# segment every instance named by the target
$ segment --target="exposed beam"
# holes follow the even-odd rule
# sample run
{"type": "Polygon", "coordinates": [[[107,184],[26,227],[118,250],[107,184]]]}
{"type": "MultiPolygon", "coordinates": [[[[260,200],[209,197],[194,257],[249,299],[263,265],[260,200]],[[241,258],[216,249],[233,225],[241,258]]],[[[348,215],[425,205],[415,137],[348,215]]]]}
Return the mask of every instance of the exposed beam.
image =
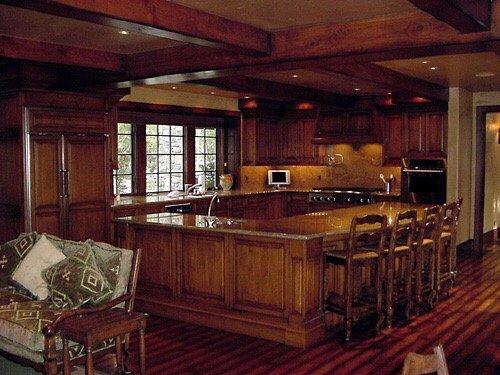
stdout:
{"type": "Polygon", "coordinates": [[[272,55],[259,57],[245,56],[225,51],[212,51],[198,47],[193,49],[188,46],[181,46],[163,50],[141,53],[128,56],[127,67],[132,79],[155,77],[176,74],[205,74],[222,70],[244,67],[272,65],[280,63],[290,66],[297,64],[317,64],[320,58],[342,59],[346,62],[369,55],[376,61],[386,59],[403,54],[408,58],[412,57],[412,51],[432,51],[439,55],[440,49],[450,45],[466,45],[485,42],[499,37],[492,32],[486,32],[470,34],[462,34],[450,26],[424,13],[418,12],[407,16],[383,20],[356,22],[340,25],[325,25],[291,29],[280,31],[274,34],[272,55]]]}
{"type": "Polygon", "coordinates": [[[436,99],[444,101],[448,101],[448,90],[439,85],[406,75],[378,65],[370,63],[363,64],[357,63],[351,64],[329,66],[322,69],[317,70],[323,73],[326,72],[333,72],[359,79],[382,85],[389,87],[393,90],[397,90],[431,99],[436,99]]]}
{"type": "Polygon", "coordinates": [[[361,63],[414,58],[453,54],[463,54],[493,51],[498,51],[499,39],[466,43],[449,44],[385,50],[373,52],[359,53],[326,57],[279,61],[272,61],[272,59],[250,59],[246,56],[232,54],[218,53],[196,46],[181,46],[134,55],[127,60],[129,75],[129,80],[121,82],[119,86],[125,87],[134,85],[175,83],[237,75],[252,75],[261,73],[299,69],[312,69],[337,64],[361,63]]]}
{"type": "Polygon", "coordinates": [[[7,58],[58,64],[85,67],[117,72],[121,71],[123,66],[121,55],[108,52],[77,47],[58,45],[54,44],[23,39],[0,35],[0,56],[7,58]]]}
{"type": "Polygon", "coordinates": [[[259,55],[270,54],[270,35],[265,31],[243,23],[233,21],[214,15],[163,0],[130,0],[108,1],[82,0],[0,0],[1,3],[65,17],[72,18],[114,27],[133,32],[137,32],[208,47],[225,48],[242,53],[249,53],[259,55]]]}
{"type": "Polygon", "coordinates": [[[408,0],[413,4],[420,9],[432,15],[437,19],[450,25],[459,31],[465,33],[471,33],[489,30],[491,23],[491,0],[408,0]]]}
{"type": "Polygon", "coordinates": [[[340,107],[352,106],[355,100],[355,98],[315,89],[292,85],[255,78],[240,76],[233,76],[231,77],[226,77],[193,82],[196,83],[242,92],[261,97],[280,100],[300,100],[333,105],[340,107]]]}

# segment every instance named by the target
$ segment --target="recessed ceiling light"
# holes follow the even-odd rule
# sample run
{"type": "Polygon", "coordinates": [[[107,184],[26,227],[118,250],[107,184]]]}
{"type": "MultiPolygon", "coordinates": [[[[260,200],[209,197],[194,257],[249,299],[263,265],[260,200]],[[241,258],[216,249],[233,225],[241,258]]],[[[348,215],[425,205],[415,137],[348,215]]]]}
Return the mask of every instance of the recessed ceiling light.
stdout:
{"type": "Polygon", "coordinates": [[[177,86],[172,86],[172,89],[175,90],[177,89],[177,86]]]}
{"type": "Polygon", "coordinates": [[[437,66],[433,66],[428,69],[432,70],[436,70],[439,68],[437,66]]]}
{"type": "Polygon", "coordinates": [[[297,78],[300,77],[296,74],[293,74],[292,76],[293,78],[297,78]]]}
{"type": "Polygon", "coordinates": [[[121,34],[124,35],[129,35],[129,31],[123,30],[122,30],[118,32],[121,34]]]}
{"type": "Polygon", "coordinates": [[[392,92],[387,92],[387,95],[392,95],[392,92]]]}
{"type": "Polygon", "coordinates": [[[215,92],[213,91],[210,92],[211,95],[215,95],[215,92]]]}
{"type": "Polygon", "coordinates": [[[422,61],[422,64],[427,64],[430,62],[428,61],[422,61]]]}
{"type": "Polygon", "coordinates": [[[362,89],[358,88],[354,88],[354,91],[359,91],[362,89]]]}
{"type": "Polygon", "coordinates": [[[482,78],[495,76],[495,73],[493,72],[479,72],[474,75],[477,77],[478,77],[482,78]]]}
{"type": "Polygon", "coordinates": [[[244,99],[249,99],[251,97],[249,96],[244,96],[244,99]]]}

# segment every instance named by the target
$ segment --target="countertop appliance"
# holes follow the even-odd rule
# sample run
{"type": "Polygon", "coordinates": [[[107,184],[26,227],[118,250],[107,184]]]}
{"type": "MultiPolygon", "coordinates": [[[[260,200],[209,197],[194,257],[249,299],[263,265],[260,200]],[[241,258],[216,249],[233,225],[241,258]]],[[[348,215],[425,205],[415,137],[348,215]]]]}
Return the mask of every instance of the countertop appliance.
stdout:
{"type": "Polygon", "coordinates": [[[309,195],[308,199],[312,210],[325,209],[330,209],[344,207],[352,205],[368,204],[373,203],[372,193],[376,192],[380,192],[384,189],[370,188],[361,188],[357,187],[349,188],[327,187],[323,187],[321,188],[314,188],[312,192],[309,195]]]}
{"type": "Polygon", "coordinates": [[[290,171],[288,170],[268,170],[268,185],[270,185],[278,188],[281,186],[290,185],[290,171]]]}
{"type": "Polygon", "coordinates": [[[401,197],[403,202],[439,204],[445,203],[446,199],[446,164],[445,159],[439,158],[427,159],[411,158],[402,158],[402,164],[401,197]]]}

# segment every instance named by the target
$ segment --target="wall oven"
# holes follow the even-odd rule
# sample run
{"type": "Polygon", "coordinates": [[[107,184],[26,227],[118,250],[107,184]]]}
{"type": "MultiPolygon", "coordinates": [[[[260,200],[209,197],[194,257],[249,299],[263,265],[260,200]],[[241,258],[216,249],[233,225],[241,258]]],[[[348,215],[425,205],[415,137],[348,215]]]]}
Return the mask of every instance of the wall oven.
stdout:
{"type": "Polygon", "coordinates": [[[402,158],[402,165],[401,197],[403,202],[418,203],[441,204],[446,202],[446,165],[445,160],[441,158],[437,159],[428,159],[402,158]]]}

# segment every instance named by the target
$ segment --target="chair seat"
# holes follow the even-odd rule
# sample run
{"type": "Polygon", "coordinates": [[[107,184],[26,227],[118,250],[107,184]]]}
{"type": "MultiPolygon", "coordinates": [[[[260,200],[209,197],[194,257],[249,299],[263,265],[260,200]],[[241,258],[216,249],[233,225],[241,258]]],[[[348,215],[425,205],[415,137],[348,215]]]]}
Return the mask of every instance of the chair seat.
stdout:
{"type": "MultiPolygon", "coordinates": [[[[357,261],[365,260],[369,260],[378,258],[378,254],[376,252],[372,251],[362,251],[364,252],[357,253],[353,255],[353,260],[359,260],[357,261]]],[[[345,251],[338,251],[336,252],[329,252],[325,254],[328,261],[328,257],[342,260],[346,260],[347,256],[347,252],[345,251]]]]}
{"type": "MultiPolygon", "coordinates": [[[[429,246],[434,244],[434,241],[430,239],[423,239],[422,246],[429,246]]],[[[417,242],[414,242],[413,245],[416,246],[417,246],[417,242]]]]}
{"type": "Polygon", "coordinates": [[[441,239],[447,239],[451,238],[451,232],[447,232],[445,231],[441,233],[441,239]]]}

